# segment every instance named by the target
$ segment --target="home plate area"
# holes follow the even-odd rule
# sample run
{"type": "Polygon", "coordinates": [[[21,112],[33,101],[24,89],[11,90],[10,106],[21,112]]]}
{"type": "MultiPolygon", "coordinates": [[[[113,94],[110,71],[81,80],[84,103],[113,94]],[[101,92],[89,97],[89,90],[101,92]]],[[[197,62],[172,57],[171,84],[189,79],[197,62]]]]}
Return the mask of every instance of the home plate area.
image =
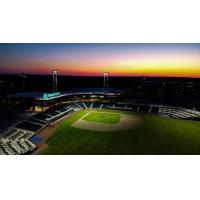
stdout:
{"type": "Polygon", "coordinates": [[[99,112],[91,111],[72,124],[71,126],[76,128],[94,131],[98,131],[102,132],[109,131],[119,131],[132,129],[139,125],[141,122],[141,118],[137,116],[133,115],[123,114],[119,113],[99,112]]]}

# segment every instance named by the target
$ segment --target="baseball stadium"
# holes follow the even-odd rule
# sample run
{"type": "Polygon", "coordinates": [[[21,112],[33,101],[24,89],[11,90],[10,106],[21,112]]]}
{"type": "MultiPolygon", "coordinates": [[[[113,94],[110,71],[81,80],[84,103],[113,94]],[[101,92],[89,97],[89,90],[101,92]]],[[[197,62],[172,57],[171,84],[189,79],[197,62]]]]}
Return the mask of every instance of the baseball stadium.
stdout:
{"type": "Polygon", "coordinates": [[[9,128],[2,136],[0,146],[1,154],[15,155],[22,154],[63,155],[135,155],[184,154],[200,154],[200,121],[199,123],[200,112],[195,110],[175,106],[138,103],[129,102],[122,99],[123,91],[108,88],[108,73],[104,73],[104,88],[87,88],[83,90],[80,89],[69,93],[63,93],[57,92],[57,75],[54,80],[55,93],[45,93],[38,97],[36,94],[25,94],[34,99],[34,108],[37,112],[26,117],[26,119],[9,128]]]}

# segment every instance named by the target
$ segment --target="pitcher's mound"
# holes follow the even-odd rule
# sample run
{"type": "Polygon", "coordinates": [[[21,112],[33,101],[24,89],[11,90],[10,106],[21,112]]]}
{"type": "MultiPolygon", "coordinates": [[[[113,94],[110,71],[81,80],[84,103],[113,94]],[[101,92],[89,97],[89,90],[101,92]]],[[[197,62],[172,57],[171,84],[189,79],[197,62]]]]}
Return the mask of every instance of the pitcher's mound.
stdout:
{"type": "MultiPolygon", "coordinates": [[[[140,117],[133,115],[124,114],[120,114],[120,119],[118,123],[108,124],[109,123],[96,122],[84,120],[87,116],[95,112],[90,112],[75,122],[70,126],[72,126],[76,128],[88,130],[95,131],[104,131],[102,132],[109,131],[119,131],[132,129],[139,125],[141,122],[142,121],[140,117]]],[[[101,112],[105,114],[107,113],[105,112],[101,112]]],[[[109,114],[108,112],[107,114],[109,114]]]]}

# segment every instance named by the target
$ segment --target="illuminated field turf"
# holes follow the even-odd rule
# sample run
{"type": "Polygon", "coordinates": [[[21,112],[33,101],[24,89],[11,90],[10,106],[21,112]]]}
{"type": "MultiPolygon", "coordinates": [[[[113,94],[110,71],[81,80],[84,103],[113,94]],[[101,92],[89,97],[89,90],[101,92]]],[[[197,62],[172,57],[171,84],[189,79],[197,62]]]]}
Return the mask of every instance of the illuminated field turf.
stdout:
{"type": "Polygon", "coordinates": [[[66,119],[46,141],[47,147],[41,154],[80,154],[93,155],[104,154],[108,155],[117,154],[125,154],[129,155],[136,154],[200,154],[200,122],[163,118],[156,115],[141,114],[122,111],[100,110],[94,110],[95,114],[87,114],[92,112],[89,108],[88,110],[82,110],[72,115],[70,118],[66,119]],[[101,123],[105,122],[105,125],[110,126],[118,125],[119,116],[124,114],[138,117],[142,120],[136,127],[129,130],[119,131],[100,131],[102,130],[92,131],[73,127],[73,124],[83,118],[83,121],[90,120],[92,120],[94,124],[97,121],[101,123]],[[100,112],[108,112],[107,116],[104,115],[100,112]],[[85,116],[87,116],[85,120],[85,116]]]}
{"type": "Polygon", "coordinates": [[[85,118],[84,116],[83,120],[94,122],[107,123],[112,123],[110,124],[117,123],[119,122],[121,117],[120,114],[116,113],[100,112],[96,112],[92,113],[89,113],[85,118]]]}

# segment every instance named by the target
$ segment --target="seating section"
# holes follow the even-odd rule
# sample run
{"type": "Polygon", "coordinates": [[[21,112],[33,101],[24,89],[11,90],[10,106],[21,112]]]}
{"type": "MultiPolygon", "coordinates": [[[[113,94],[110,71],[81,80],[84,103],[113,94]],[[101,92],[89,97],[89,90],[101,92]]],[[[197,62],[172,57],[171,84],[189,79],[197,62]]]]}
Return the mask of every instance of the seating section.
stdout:
{"type": "Polygon", "coordinates": [[[92,108],[95,109],[100,109],[100,108],[102,105],[102,103],[98,103],[96,102],[92,104],[92,108]]]}
{"type": "Polygon", "coordinates": [[[65,109],[69,109],[70,108],[74,110],[75,111],[77,111],[81,109],[76,103],[71,103],[73,104],[70,104],[66,106],[65,105],[65,109]]]}
{"type": "Polygon", "coordinates": [[[76,102],[78,103],[74,103],[81,109],[85,108],[84,107],[84,106],[82,102],[76,102]]]}
{"type": "Polygon", "coordinates": [[[87,109],[88,107],[88,110],[91,106],[91,103],[89,102],[84,102],[84,103],[87,109]]]}
{"type": "Polygon", "coordinates": [[[198,111],[194,111],[189,109],[177,107],[167,106],[163,106],[159,107],[159,115],[165,117],[170,117],[180,119],[199,119],[200,117],[200,112],[198,111]]]}
{"type": "Polygon", "coordinates": [[[66,110],[66,108],[64,107],[60,108],[58,108],[55,110],[61,113],[65,112],[66,110]]]}
{"type": "Polygon", "coordinates": [[[48,111],[44,114],[51,117],[53,117],[59,114],[60,113],[55,111],[57,110],[50,110],[52,111],[48,111]]]}
{"type": "Polygon", "coordinates": [[[122,109],[126,109],[127,107],[127,105],[123,103],[117,103],[113,106],[116,108],[122,109]]]}
{"type": "Polygon", "coordinates": [[[32,118],[34,117],[30,118],[29,119],[28,121],[36,124],[41,125],[43,126],[47,124],[47,122],[42,121],[36,118],[32,118]]]}
{"type": "Polygon", "coordinates": [[[16,129],[17,128],[30,131],[32,132],[36,132],[40,130],[41,128],[42,130],[43,125],[41,125],[27,121],[24,121],[20,123],[21,124],[16,125],[16,129]]]}
{"type": "Polygon", "coordinates": [[[36,114],[33,118],[43,122],[46,122],[46,119],[49,117],[47,116],[43,113],[38,113],[40,114],[36,114]]]}
{"type": "Polygon", "coordinates": [[[87,108],[84,102],[80,102],[77,104],[83,108],[83,109],[87,109],[87,108]]]}
{"type": "Polygon", "coordinates": [[[115,104],[111,103],[106,103],[104,107],[104,108],[109,109],[114,108],[115,104]]]}
{"type": "Polygon", "coordinates": [[[19,130],[15,128],[15,129],[9,131],[6,136],[2,137],[0,140],[0,154],[11,155],[17,155],[30,153],[32,151],[37,148],[37,146],[29,140],[33,135],[33,133],[31,132],[19,130]]]}

